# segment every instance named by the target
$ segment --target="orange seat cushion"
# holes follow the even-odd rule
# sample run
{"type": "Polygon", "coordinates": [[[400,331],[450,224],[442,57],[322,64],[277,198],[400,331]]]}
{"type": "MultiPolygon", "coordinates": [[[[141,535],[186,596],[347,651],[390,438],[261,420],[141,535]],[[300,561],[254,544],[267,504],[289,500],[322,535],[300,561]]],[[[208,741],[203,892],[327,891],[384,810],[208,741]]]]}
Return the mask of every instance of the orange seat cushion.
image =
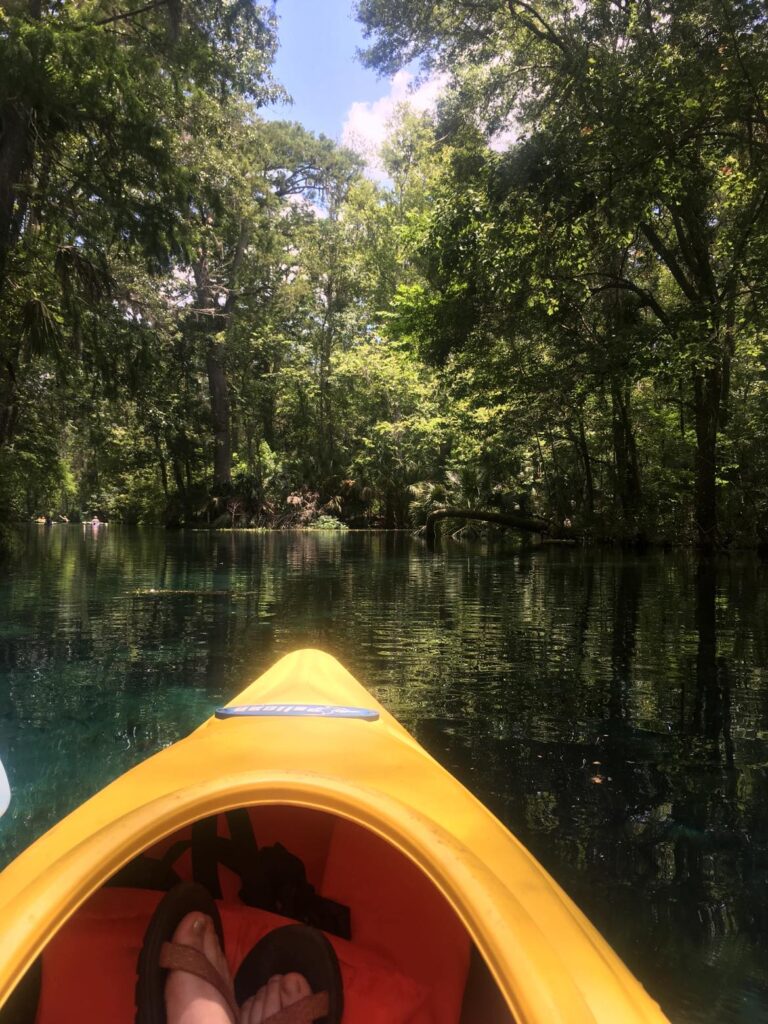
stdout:
{"type": "Polygon", "coordinates": [[[430,1019],[437,1024],[455,1024],[459,1021],[469,967],[470,940],[463,926],[441,894],[416,866],[392,846],[356,824],[341,819],[336,822],[329,849],[321,891],[325,896],[352,907],[352,934],[357,945],[383,956],[399,970],[415,980],[429,992],[430,1019]]]}
{"type": "MultiPolygon", "coordinates": [[[[108,888],[97,892],[54,937],[44,952],[42,990],[36,1024],[132,1024],[135,1015],[134,998],[137,962],[147,924],[162,894],[147,890],[108,888]]],[[[345,994],[344,1024],[435,1024],[430,1008],[430,995],[425,986],[407,976],[379,953],[328,935],[339,958],[345,994]]],[[[224,929],[227,960],[233,975],[254,944],[270,930],[290,922],[277,915],[231,902],[218,903],[224,929]]]]}

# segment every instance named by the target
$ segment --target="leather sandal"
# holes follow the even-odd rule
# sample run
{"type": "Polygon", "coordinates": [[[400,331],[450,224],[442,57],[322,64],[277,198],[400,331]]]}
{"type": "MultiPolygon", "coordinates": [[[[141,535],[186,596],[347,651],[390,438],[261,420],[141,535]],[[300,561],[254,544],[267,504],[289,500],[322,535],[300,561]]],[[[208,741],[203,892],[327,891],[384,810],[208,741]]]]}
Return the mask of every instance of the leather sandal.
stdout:
{"type": "Polygon", "coordinates": [[[196,883],[183,882],[171,889],[158,905],[148,925],[139,959],[136,992],[136,1024],[167,1024],[165,1001],[165,982],[169,970],[184,970],[208,982],[222,995],[234,1024],[239,1021],[239,1007],[275,975],[295,972],[304,976],[312,990],[312,994],[272,1014],[264,1024],[340,1024],[343,1011],[343,990],[339,963],[332,946],[323,933],[312,927],[297,924],[277,928],[263,937],[246,956],[237,972],[233,986],[229,979],[222,976],[199,949],[170,941],[180,921],[190,912],[198,911],[211,917],[222,949],[224,945],[223,929],[217,907],[207,890],[196,883]]]}
{"type": "Polygon", "coordinates": [[[170,971],[179,970],[192,974],[207,982],[221,994],[227,1005],[234,1024],[239,1021],[239,1008],[235,1000],[231,982],[219,973],[208,958],[199,949],[180,943],[164,942],[161,948],[160,955],[158,962],[161,969],[170,971]]]}
{"type": "Polygon", "coordinates": [[[260,989],[274,975],[282,975],[294,972],[301,974],[309,984],[312,994],[269,1017],[268,1024],[340,1024],[343,1012],[343,990],[340,966],[332,945],[323,933],[316,928],[300,924],[278,927],[263,937],[244,958],[234,979],[235,998],[240,1006],[260,989]]]}
{"type": "Polygon", "coordinates": [[[201,912],[212,920],[220,945],[224,950],[224,935],[220,916],[214,900],[202,885],[183,881],[170,889],[157,906],[147,928],[139,957],[135,995],[136,1011],[135,1024],[167,1024],[165,1001],[165,984],[168,970],[176,969],[185,970],[209,982],[224,997],[233,1019],[233,1024],[237,1024],[239,1012],[230,981],[222,977],[207,958],[197,949],[171,941],[179,922],[190,912],[201,912]]]}
{"type": "MultiPolygon", "coordinates": [[[[234,1024],[239,1021],[239,1009],[234,997],[231,984],[221,976],[205,955],[195,948],[179,943],[165,942],[161,948],[159,964],[162,969],[185,971],[203,979],[215,988],[222,996],[227,1004],[234,1024]]],[[[311,1024],[320,1019],[327,1018],[329,1003],[328,992],[318,992],[304,998],[268,1017],[263,1024],[311,1024]]]]}

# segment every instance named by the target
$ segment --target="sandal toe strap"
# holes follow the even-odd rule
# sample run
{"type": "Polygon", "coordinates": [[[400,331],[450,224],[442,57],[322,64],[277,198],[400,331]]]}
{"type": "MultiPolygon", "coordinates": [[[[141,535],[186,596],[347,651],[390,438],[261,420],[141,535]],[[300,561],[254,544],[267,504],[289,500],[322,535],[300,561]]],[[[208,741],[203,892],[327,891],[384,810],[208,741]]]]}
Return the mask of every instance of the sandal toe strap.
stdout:
{"type": "Polygon", "coordinates": [[[265,1024],[311,1024],[319,1018],[325,1017],[329,1011],[329,997],[327,992],[314,993],[282,1009],[268,1018],[265,1024]]]}
{"type": "Polygon", "coordinates": [[[216,969],[210,961],[201,951],[194,947],[180,943],[164,942],[161,948],[159,960],[160,967],[170,970],[181,970],[196,976],[209,983],[224,998],[234,1022],[239,1021],[239,1009],[235,1001],[232,986],[216,969]]]}

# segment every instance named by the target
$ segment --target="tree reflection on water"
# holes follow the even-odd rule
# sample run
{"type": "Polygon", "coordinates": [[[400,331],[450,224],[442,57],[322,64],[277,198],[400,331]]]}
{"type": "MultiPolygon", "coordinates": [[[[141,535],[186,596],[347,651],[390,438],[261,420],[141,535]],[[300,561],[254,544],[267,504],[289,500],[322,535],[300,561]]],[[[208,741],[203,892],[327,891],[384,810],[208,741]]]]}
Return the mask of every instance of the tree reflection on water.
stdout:
{"type": "Polygon", "coordinates": [[[0,831],[0,854],[5,861],[83,798],[134,763],[182,735],[289,649],[318,645],[337,655],[435,754],[508,823],[601,929],[675,1021],[768,1021],[768,787],[767,567],[745,560],[699,560],[683,554],[636,555],[568,549],[507,552],[449,544],[435,555],[404,534],[186,534],[112,527],[97,538],[73,526],[28,532],[25,552],[0,581],[0,750],[9,769],[15,798],[0,831]]]}

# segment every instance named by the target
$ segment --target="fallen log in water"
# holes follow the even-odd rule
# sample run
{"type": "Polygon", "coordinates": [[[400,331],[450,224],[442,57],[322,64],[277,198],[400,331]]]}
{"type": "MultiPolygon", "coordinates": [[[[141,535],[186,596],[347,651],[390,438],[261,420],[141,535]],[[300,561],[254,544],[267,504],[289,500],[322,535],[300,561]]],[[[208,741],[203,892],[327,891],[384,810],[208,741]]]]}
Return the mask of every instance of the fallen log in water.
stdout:
{"type": "MultiPolygon", "coordinates": [[[[531,533],[548,534],[554,531],[552,524],[545,520],[537,517],[529,517],[513,513],[501,513],[451,508],[446,508],[431,511],[426,518],[425,537],[428,545],[434,545],[436,534],[436,523],[442,519],[472,520],[491,523],[531,533]]],[[[574,536],[571,530],[567,528],[563,528],[556,531],[558,535],[569,538],[574,536]]]]}
{"type": "Polygon", "coordinates": [[[258,596],[260,592],[255,590],[217,589],[190,589],[140,588],[133,591],[134,596],[155,598],[166,597],[189,596],[208,598],[217,598],[221,597],[238,598],[249,596],[258,596]]]}

